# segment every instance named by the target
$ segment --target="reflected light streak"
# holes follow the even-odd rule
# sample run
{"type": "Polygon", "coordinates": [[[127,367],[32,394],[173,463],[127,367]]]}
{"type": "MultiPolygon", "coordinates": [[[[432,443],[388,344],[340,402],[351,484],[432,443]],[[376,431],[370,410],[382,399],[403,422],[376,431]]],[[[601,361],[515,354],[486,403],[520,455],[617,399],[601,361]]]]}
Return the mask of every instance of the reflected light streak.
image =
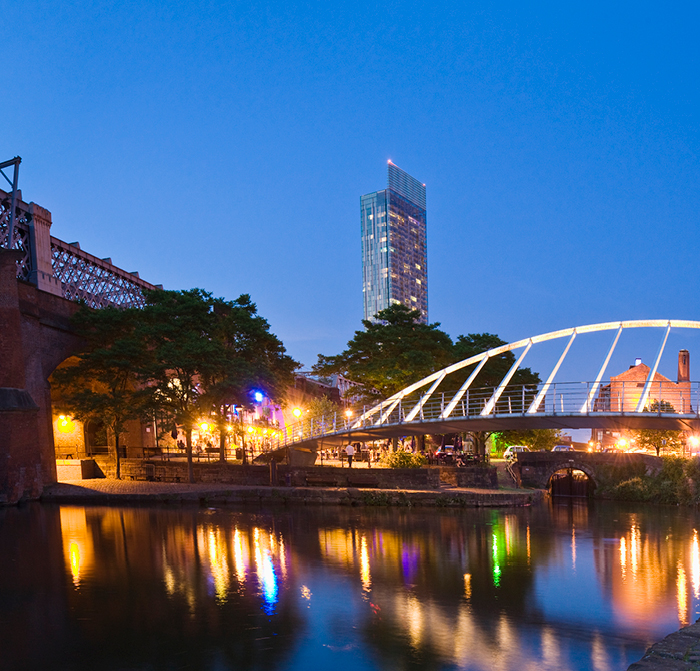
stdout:
{"type": "Polygon", "coordinates": [[[214,588],[217,600],[221,603],[225,602],[227,597],[229,582],[228,566],[226,548],[219,530],[211,528],[208,535],[208,549],[209,553],[210,569],[214,583],[214,588]]]}
{"type": "Polygon", "coordinates": [[[599,633],[595,633],[592,643],[591,654],[592,671],[610,671],[610,662],[606,651],[605,646],[599,633]]]}
{"type": "Polygon", "coordinates": [[[239,585],[245,583],[247,570],[247,564],[243,552],[242,536],[240,531],[236,526],[234,534],[234,540],[233,544],[234,548],[234,565],[239,585]]]}
{"type": "Polygon", "coordinates": [[[369,593],[371,590],[371,578],[369,556],[366,537],[364,534],[361,539],[360,560],[360,573],[364,593],[369,593]]]}
{"type": "Polygon", "coordinates": [[[465,594],[466,599],[469,600],[471,599],[472,590],[471,585],[471,574],[464,574],[465,594]]]}
{"type": "Polygon", "coordinates": [[[698,541],[698,535],[697,530],[694,529],[693,539],[691,545],[691,575],[694,597],[696,599],[700,598],[700,545],[698,541]]]}
{"type": "Polygon", "coordinates": [[[74,585],[79,587],[80,579],[80,550],[78,545],[75,541],[71,541],[69,547],[69,561],[73,578],[74,585]]]}
{"type": "Polygon", "coordinates": [[[418,599],[411,594],[408,598],[406,606],[409,635],[412,645],[417,648],[421,642],[423,626],[423,619],[421,609],[421,605],[418,599]]]}
{"type": "Polygon", "coordinates": [[[682,628],[690,623],[687,616],[688,609],[687,588],[686,574],[680,560],[678,562],[677,587],[678,620],[682,628]]]}
{"type": "Polygon", "coordinates": [[[575,528],[576,527],[572,526],[572,537],[571,541],[572,561],[572,566],[574,573],[576,570],[576,543],[575,528]]]}
{"type": "Polygon", "coordinates": [[[287,565],[285,547],[284,542],[284,538],[280,535],[279,544],[279,555],[280,569],[283,581],[287,579],[287,565]]]}
{"type": "Polygon", "coordinates": [[[626,539],[623,535],[620,539],[620,560],[622,572],[622,578],[624,582],[626,576],[627,562],[627,558],[626,539]]]}
{"type": "Polygon", "coordinates": [[[542,632],[541,645],[543,667],[550,669],[561,669],[566,667],[562,664],[560,647],[555,634],[549,627],[544,627],[542,632]]]}
{"type": "Polygon", "coordinates": [[[527,534],[526,538],[527,546],[527,555],[528,565],[530,564],[531,556],[531,549],[530,532],[530,528],[528,523],[527,530],[527,534]]]}
{"type": "Polygon", "coordinates": [[[66,569],[70,572],[74,584],[77,588],[94,562],[94,553],[91,536],[88,531],[85,509],[65,506],[60,508],[60,521],[66,569]]]}
{"type": "Polygon", "coordinates": [[[636,576],[638,570],[639,548],[639,544],[641,533],[637,526],[633,523],[630,534],[631,535],[630,550],[631,568],[633,576],[636,576]]]}
{"type": "Polygon", "coordinates": [[[500,566],[498,562],[498,543],[497,538],[494,533],[492,536],[492,544],[493,566],[493,578],[494,586],[499,587],[500,585],[501,570],[500,566]]]}
{"type": "Polygon", "coordinates": [[[263,550],[260,545],[260,536],[258,528],[255,528],[254,533],[256,570],[263,598],[265,603],[264,608],[265,613],[269,615],[273,614],[275,605],[277,601],[278,590],[277,581],[271,556],[268,549],[263,550]]]}

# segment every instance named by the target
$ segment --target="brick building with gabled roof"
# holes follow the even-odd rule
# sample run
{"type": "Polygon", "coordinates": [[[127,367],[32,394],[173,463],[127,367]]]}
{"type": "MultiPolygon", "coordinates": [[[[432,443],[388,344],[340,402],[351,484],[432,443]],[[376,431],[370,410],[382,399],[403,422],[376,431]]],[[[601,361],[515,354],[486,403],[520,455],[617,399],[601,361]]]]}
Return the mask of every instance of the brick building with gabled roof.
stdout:
{"type": "MultiPolygon", "coordinates": [[[[642,394],[651,369],[639,359],[628,370],[616,376],[612,376],[609,384],[602,386],[595,402],[595,409],[599,411],[620,412],[636,412],[642,394]]],[[[657,409],[660,402],[662,411],[684,413],[692,413],[689,367],[689,350],[679,350],[677,383],[672,381],[656,371],[644,409],[657,409]],[[672,407],[665,407],[667,403],[672,407]]]]}

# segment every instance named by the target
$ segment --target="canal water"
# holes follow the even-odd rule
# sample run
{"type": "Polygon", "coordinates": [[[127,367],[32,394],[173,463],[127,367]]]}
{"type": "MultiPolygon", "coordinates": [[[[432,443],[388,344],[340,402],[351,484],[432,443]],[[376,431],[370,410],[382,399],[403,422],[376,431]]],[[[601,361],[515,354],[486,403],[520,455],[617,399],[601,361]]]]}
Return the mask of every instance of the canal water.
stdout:
{"type": "Polygon", "coordinates": [[[700,520],[694,511],[675,508],[571,503],[545,503],[525,509],[467,511],[353,508],[297,508],[272,511],[197,508],[52,506],[36,504],[0,510],[0,670],[42,669],[139,670],[386,670],[421,669],[624,671],[653,642],[698,618],[700,599],[700,520]]]}

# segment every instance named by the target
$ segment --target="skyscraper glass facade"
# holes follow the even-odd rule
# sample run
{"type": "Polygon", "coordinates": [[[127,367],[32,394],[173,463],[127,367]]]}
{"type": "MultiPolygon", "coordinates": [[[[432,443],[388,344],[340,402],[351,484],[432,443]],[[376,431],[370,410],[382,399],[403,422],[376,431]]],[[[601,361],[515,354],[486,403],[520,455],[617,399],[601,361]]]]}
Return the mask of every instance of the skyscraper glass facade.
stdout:
{"type": "Polygon", "coordinates": [[[420,310],[422,323],[428,322],[427,274],[426,190],[424,185],[389,161],[387,189],[361,196],[361,218],[363,273],[364,319],[372,320],[376,313],[394,303],[401,303],[412,309],[420,310]]]}

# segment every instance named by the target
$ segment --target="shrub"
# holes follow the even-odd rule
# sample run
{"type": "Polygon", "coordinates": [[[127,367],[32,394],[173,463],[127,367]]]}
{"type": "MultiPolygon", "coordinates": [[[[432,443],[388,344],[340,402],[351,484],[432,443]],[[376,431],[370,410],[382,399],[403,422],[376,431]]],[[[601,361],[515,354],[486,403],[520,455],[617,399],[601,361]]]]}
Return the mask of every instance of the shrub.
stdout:
{"type": "Polygon", "coordinates": [[[427,463],[427,459],[423,455],[400,451],[395,452],[390,452],[382,456],[381,461],[382,464],[390,468],[418,468],[427,463]]]}
{"type": "Polygon", "coordinates": [[[676,505],[680,504],[689,505],[700,503],[700,460],[696,458],[690,459],[669,456],[663,457],[661,470],[657,474],[650,476],[641,474],[634,477],[629,477],[630,473],[625,474],[622,470],[606,472],[598,494],[605,497],[620,500],[640,502],[650,502],[676,505]],[[618,481],[614,482],[617,474],[618,481]]]}
{"type": "Polygon", "coordinates": [[[642,502],[649,500],[650,495],[649,484],[646,478],[637,477],[623,481],[612,487],[608,490],[608,494],[614,499],[627,501],[642,502]]]}

